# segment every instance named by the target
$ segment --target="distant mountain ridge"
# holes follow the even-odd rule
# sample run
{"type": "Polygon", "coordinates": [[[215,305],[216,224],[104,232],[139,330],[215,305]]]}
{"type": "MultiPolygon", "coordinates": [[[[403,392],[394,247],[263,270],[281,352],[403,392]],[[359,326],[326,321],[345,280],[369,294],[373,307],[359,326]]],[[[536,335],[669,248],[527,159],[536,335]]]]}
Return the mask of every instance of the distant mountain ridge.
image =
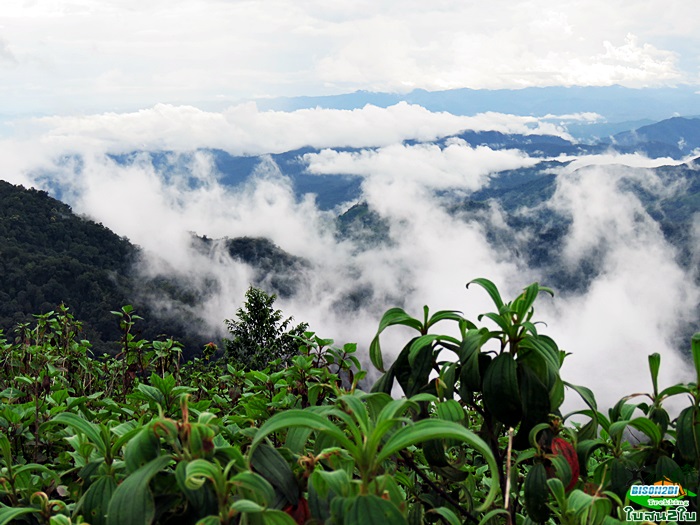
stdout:
{"type": "MultiPolygon", "coordinates": [[[[615,135],[610,138],[592,143],[571,141],[555,135],[521,134],[508,134],[497,131],[466,131],[438,139],[435,143],[444,148],[454,137],[463,140],[472,147],[485,146],[495,150],[514,149],[519,150],[531,157],[544,159],[565,156],[595,155],[611,151],[625,154],[638,152],[653,158],[664,158],[683,159],[700,147],[700,118],[675,117],[615,135]]],[[[320,152],[316,148],[306,147],[281,153],[255,156],[233,155],[221,149],[201,149],[196,151],[210,154],[221,184],[230,188],[240,186],[256,174],[259,167],[269,159],[282,174],[289,179],[298,198],[308,194],[315,194],[317,205],[323,210],[331,210],[340,204],[357,201],[361,194],[362,176],[350,174],[310,174],[303,159],[306,154],[320,152]]],[[[128,154],[110,155],[114,161],[124,166],[149,159],[155,170],[167,175],[173,172],[186,172],[186,166],[195,152],[149,151],[139,151],[128,154]]],[[[345,148],[330,148],[345,152],[358,152],[377,148],[345,148]]],[[[50,174],[44,177],[47,184],[60,199],[61,189],[52,187],[50,174]]],[[[421,142],[409,139],[405,144],[414,145],[421,142]]],[[[191,184],[199,183],[193,177],[191,184]]]]}
{"type": "Polygon", "coordinates": [[[684,154],[689,154],[694,150],[700,148],[700,118],[673,117],[656,123],[640,127],[636,129],[616,134],[612,138],[612,143],[618,147],[640,148],[647,151],[653,148],[666,147],[684,154]]]}
{"type": "Polygon", "coordinates": [[[568,115],[578,113],[597,113],[605,119],[604,123],[576,125],[571,131],[576,137],[607,136],[611,133],[600,131],[610,129],[610,123],[637,122],[644,120],[658,121],[680,115],[692,116],[700,114],[700,98],[698,86],[680,86],[672,88],[652,88],[636,89],[619,86],[589,87],[574,86],[570,87],[536,87],[513,90],[486,90],[458,89],[439,91],[416,90],[403,94],[360,91],[346,94],[314,97],[296,97],[261,99],[255,101],[260,109],[284,111],[313,108],[357,109],[369,104],[381,107],[388,107],[402,101],[420,105],[432,111],[445,111],[458,115],[472,115],[489,111],[521,115],[544,117],[548,115],[568,115]]]}

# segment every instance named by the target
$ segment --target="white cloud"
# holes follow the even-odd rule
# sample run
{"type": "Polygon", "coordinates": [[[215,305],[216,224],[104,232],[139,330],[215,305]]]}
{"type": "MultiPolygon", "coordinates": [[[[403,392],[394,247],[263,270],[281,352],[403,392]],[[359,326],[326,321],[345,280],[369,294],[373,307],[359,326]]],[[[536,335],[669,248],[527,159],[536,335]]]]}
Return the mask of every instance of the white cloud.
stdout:
{"type": "Polygon", "coordinates": [[[500,171],[534,165],[540,161],[528,157],[518,150],[493,150],[487,147],[471,147],[461,140],[453,140],[443,148],[435,144],[403,145],[391,145],[375,151],[364,150],[359,152],[341,152],[330,150],[307,154],[303,156],[310,172],[320,174],[352,174],[374,179],[381,179],[383,184],[391,184],[404,185],[408,183],[416,183],[433,190],[456,189],[470,192],[478,190],[487,183],[489,175],[500,171]]]}
{"type": "Polygon", "coordinates": [[[679,165],[689,160],[689,158],[679,160],[666,157],[651,158],[639,153],[623,154],[610,150],[609,152],[593,155],[586,155],[574,156],[564,155],[560,156],[555,159],[567,165],[553,171],[565,174],[572,173],[581,168],[589,166],[600,166],[611,165],[626,166],[638,168],[654,168],[667,165],[679,165]]]}
{"type": "MultiPolygon", "coordinates": [[[[465,117],[430,112],[417,106],[402,104],[385,109],[369,106],[355,111],[305,110],[291,113],[258,111],[252,104],[217,112],[165,105],[134,113],[40,119],[24,129],[22,139],[0,141],[0,153],[11,180],[27,184],[46,172],[65,186],[68,203],[149,250],[147,272],[171,272],[198,286],[213,277],[222,289],[200,307],[210,330],[223,330],[222,320],[235,312],[251,279],[251,270],[217,250],[210,259],[189,249],[190,230],[210,237],[267,236],[289,253],[307,258],[312,266],[300,276],[300,291],[295,297],[278,302],[286,314],[307,322],[323,336],[358,343],[365,352],[383,310],[399,304],[418,317],[424,303],[435,309],[461,309],[469,319],[492,308],[485,293],[463,287],[468,280],[482,276],[497,282],[505,297],[514,297],[522,287],[542,277],[509,251],[500,251],[488,242],[488,220],[505,229],[496,209],[481,222],[466,222],[447,213],[448,203],[435,190],[468,193],[485,186],[494,171],[528,166],[535,162],[518,152],[473,148],[456,138],[441,147],[430,144],[402,144],[408,138],[428,140],[465,129],[488,129],[525,133],[558,128],[534,118],[494,114],[465,117]],[[254,178],[243,189],[221,187],[208,154],[191,152],[198,147],[220,147],[236,153],[283,151],[308,144],[329,148],[344,146],[378,149],[352,153],[328,150],[304,157],[311,170],[320,173],[355,173],[363,176],[362,199],[387,222],[391,244],[361,250],[350,241],[339,242],[333,235],[333,214],[320,211],[310,197],[297,201],[289,181],[268,156],[264,158],[254,178]],[[160,173],[144,156],[125,166],[105,154],[140,149],[172,149],[184,162],[174,172],[160,173]],[[357,313],[336,307],[346,295],[366,288],[373,291],[369,304],[357,313]],[[66,154],[82,155],[82,167],[65,159],[66,154]]],[[[547,206],[570,216],[573,224],[563,250],[571,265],[599,249],[601,270],[586,292],[541,300],[537,317],[549,325],[543,330],[574,355],[568,359],[562,374],[571,381],[596,387],[603,405],[644,386],[646,355],[657,350],[664,355],[664,381],[681,378],[683,371],[671,340],[685,313],[695,311],[699,293],[675,261],[673,251],[635,197],[621,190],[620,180],[630,179],[651,193],[664,194],[675,189],[642,168],[655,165],[645,157],[612,155],[577,159],[559,173],[557,192],[547,206]],[[633,165],[635,169],[619,169],[614,163],[633,165]],[[599,164],[581,172],[574,167],[599,164]],[[609,377],[615,377],[615,387],[608,388],[609,377]]],[[[396,355],[406,333],[397,331],[386,340],[387,356],[396,355]]]]}
{"type": "Polygon", "coordinates": [[[676,259],[676,249],[665,240],[659,226],[646,212],[638,198],[632,193],[621,189],[621,182],[634,181],[650,193],[663,196],[683,190],[681,186],[669,184],[651,171],[611,166],[593,166],[559,177],[556,192],[549,205],[573,220],[563,252],[565,261],[574,266],[584,259],[593,257],[601,270],[585,293],[554,301],[545,311],[555,319],[548,323],[550,331],[565,349],[573,353],[567,360],[565,368],[571,375],[596,392],[609,404],[634,391],[649,391],[650,382],[646,357],[651,353],[660,352],[663,361],[661,383],[666,386],[680,380],[688,381],[692,379],[686,372],[687,368],[674,348],[677,331],[690,321],[700,299],[699,289],[692,285],[692,274],[680,267],[676,259]]]}
{"type": "Polygon", "coordinates": [[[202,147],[223,149],[235,154],[279,153],[307,146],[319,148],[338,146],[359,147],[383,146],[411,139],[427,141],[469,130],[527,134],[549,134],[569,138],[562,128],[537,118],[493,113],[480,114],[473,117],[457,116],[444,112],[431,112],[422,107],[402,102],[386,109],[370,105],[354,110],[306,109],[291,112],[259,111],[254,103],[235,106],[221,112],[208,112],[189,106],[157,105],[153,108],[131,113],[110,113],[86,116],[46,117],[24,122],[24,133],[30,136],[39,135],[43,141],[65,149],[91,147],[113,152],[130,151],[136,149],[163,149],[186,150],[202,147]]]}
{"type": "Polygon", "coordinates": [[[697,37],[692,22],[696,14],[692,3],[650,1],[643,8],[625,2],[561,2],[555,6],[543,0],[509,2],[502,0],[487,3],[423,2],[332,2],[276,0],[264,3],[199,0],[136,2],[60,0],[30,3],[20,0],[7,0],[0,15],[0,26],[18,64],[4,78],[4,98],[18,115],[36,111],[54,113],[136,109],[162,102],[194,105],[264,96],[336,93],[358,89],[403,91],[414,88],[437,89],[457,87],[494,88],[576,84],[641,86],[696,82],[698,61],[693,49],[697,37]]]}

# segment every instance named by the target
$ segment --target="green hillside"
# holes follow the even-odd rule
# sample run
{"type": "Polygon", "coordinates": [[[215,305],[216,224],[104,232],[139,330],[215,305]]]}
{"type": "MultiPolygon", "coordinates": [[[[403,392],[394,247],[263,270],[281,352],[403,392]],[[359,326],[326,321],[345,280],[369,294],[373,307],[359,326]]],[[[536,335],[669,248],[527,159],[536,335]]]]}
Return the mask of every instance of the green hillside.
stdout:
{"type": "Polygon", "coordinates": [[[77,319],[84,321],[84,336],[90,340],[96,353],[113,351],[120,336],[118,322],[111,312],[126,304],[133,304],[140,315],[146,319],[138,326],[146,337],[155,338],[162,332],[170,334],[196,348],[203,341],[188,334],[186,328],[171,320],[159,319],[155,327],[156,313],[137,300],[136,287],[163,288],[164,284],[158,282],[144,283],[137,279],[132,270],[134,262],[139,255],[140,249],[102,225],[74,214],[69,206],[51,197],[45,192],[13,185],[0,180],[0,326],[8,335],[16,324],[32,320],[32,314],[40,314],[55,310],[61,302],[69,307],[77,319]]]}

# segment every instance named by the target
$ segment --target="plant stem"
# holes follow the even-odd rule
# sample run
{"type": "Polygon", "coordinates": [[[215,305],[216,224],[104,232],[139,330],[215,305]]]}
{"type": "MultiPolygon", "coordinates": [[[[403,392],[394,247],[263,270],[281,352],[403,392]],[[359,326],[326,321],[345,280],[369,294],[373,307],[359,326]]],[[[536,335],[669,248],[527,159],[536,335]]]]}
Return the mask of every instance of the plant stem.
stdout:
{"type": "Polygon", "coordinates": [[[442,488],[437,485],[428,477],[427,477],[408,454],[407,452],[402,450],[400,454],[405,463],[429,486],[459,511],[459,513],[472,523],[478,524],[479,520],[468,511],[461,506],[460,502],[456,500],[449,494],[445,492],[442,488]]]}

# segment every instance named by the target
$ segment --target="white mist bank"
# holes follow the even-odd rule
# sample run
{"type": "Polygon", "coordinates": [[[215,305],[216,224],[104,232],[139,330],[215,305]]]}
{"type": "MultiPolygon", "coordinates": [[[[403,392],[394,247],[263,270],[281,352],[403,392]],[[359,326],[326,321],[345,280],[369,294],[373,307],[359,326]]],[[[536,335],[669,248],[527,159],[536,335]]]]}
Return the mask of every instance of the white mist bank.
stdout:
{"type": "MultiPolygon", "coordinates": [[[[405,139],[429,140],[465,129],[546,130],[548,123],[505,115],[458,117],[404,104],[385,109],[370,107],[355,111],[309,110],[287,114],[244,107],[213,115],[190,108],[160,107],[135,114],[43,119],[39,128],[27,128],[25,139],[0,142],[6,177],[12,182],[42,186],[47,171],[76,212],[88,215],[146,250],[142,273],[169,272],[197,287],[213,277],[221,290],[197,308],[212,333],[224,333],[224,319],[234,316],[252,279],[252,269],[221,252],[210,258],[192,249],[190,231],[210,238],[263,235],[290,253],[311,262],[297,294],[276,304],[287,314],[307,323],[323,337],[356,342],[365,353],[384,310],[399,305],[419,317],[425,304],[432,309],[458,309],[471,319],[493,308],[485,292],[464,285],[477,276],[496,282],[505,298],[514,298],[524,286],[542,277],[520,257],[488,243],[485,223],[467,222],[448,213],[438,190],[467,195],[488,185],[491,176],[498,171],[530,166],[538,162],[519,151],[472,147],[456,139],[441,148],[433,144],[405,145],[405,139]],[[321,212],[311,194],[298,201],[289,180],[268,156],[243,188],[221,186],[211,158],[204,152],[192,154],[187,165],[165,175],[144,158],[125,166],[109,158],[109,153],[154,149],[192,150],[201,147],[217,147],[235,153],[284,151],[306,145],[328,149],[300,158],[312,173],[361,175],[361,198],[388,223],[391,243],[361,250],[350,241],[338,241],[333,232],[335,212],[321,212]],[[372,289],[371,301],[360,311],[342,311],[334,306],[349,293],[360,288],[372,289]],[[377,148],[351,153],[331,149],[348,145],[377,148]],[[79,155],[81,162],[66,161],[66,155],[79,155]]],[[[674,251],[636,197],[620,188],[619,180],[632,178],[649,192],[676,192],[650,170],[619,168],[620,156],[591,159],[592,168],[559,173],[555,195],[544,205],[572,219],[564,249],[565,259],[572,267],[594,250],[600,254],[600,270],[585,292],[543,297],[536,304],[536,318],[548,324],[542,330],[555,338],[561,348],[573,353],[566,361],[562,374],[567,380],[593,388],[602,405],[614,403],[621,396],[649,388],[646,355],[656,351],[662,355],[661,385],[688,379],[682,358],[673,347],[674,334],[698,305],[699,294],[692,277],[676,263],[674,251]]],[[[389,360],[406,342],[406,331],[389,330],[383,347],[389,360]]],[[[506,228],[496,208],[485,220],[506,228]]]]}

